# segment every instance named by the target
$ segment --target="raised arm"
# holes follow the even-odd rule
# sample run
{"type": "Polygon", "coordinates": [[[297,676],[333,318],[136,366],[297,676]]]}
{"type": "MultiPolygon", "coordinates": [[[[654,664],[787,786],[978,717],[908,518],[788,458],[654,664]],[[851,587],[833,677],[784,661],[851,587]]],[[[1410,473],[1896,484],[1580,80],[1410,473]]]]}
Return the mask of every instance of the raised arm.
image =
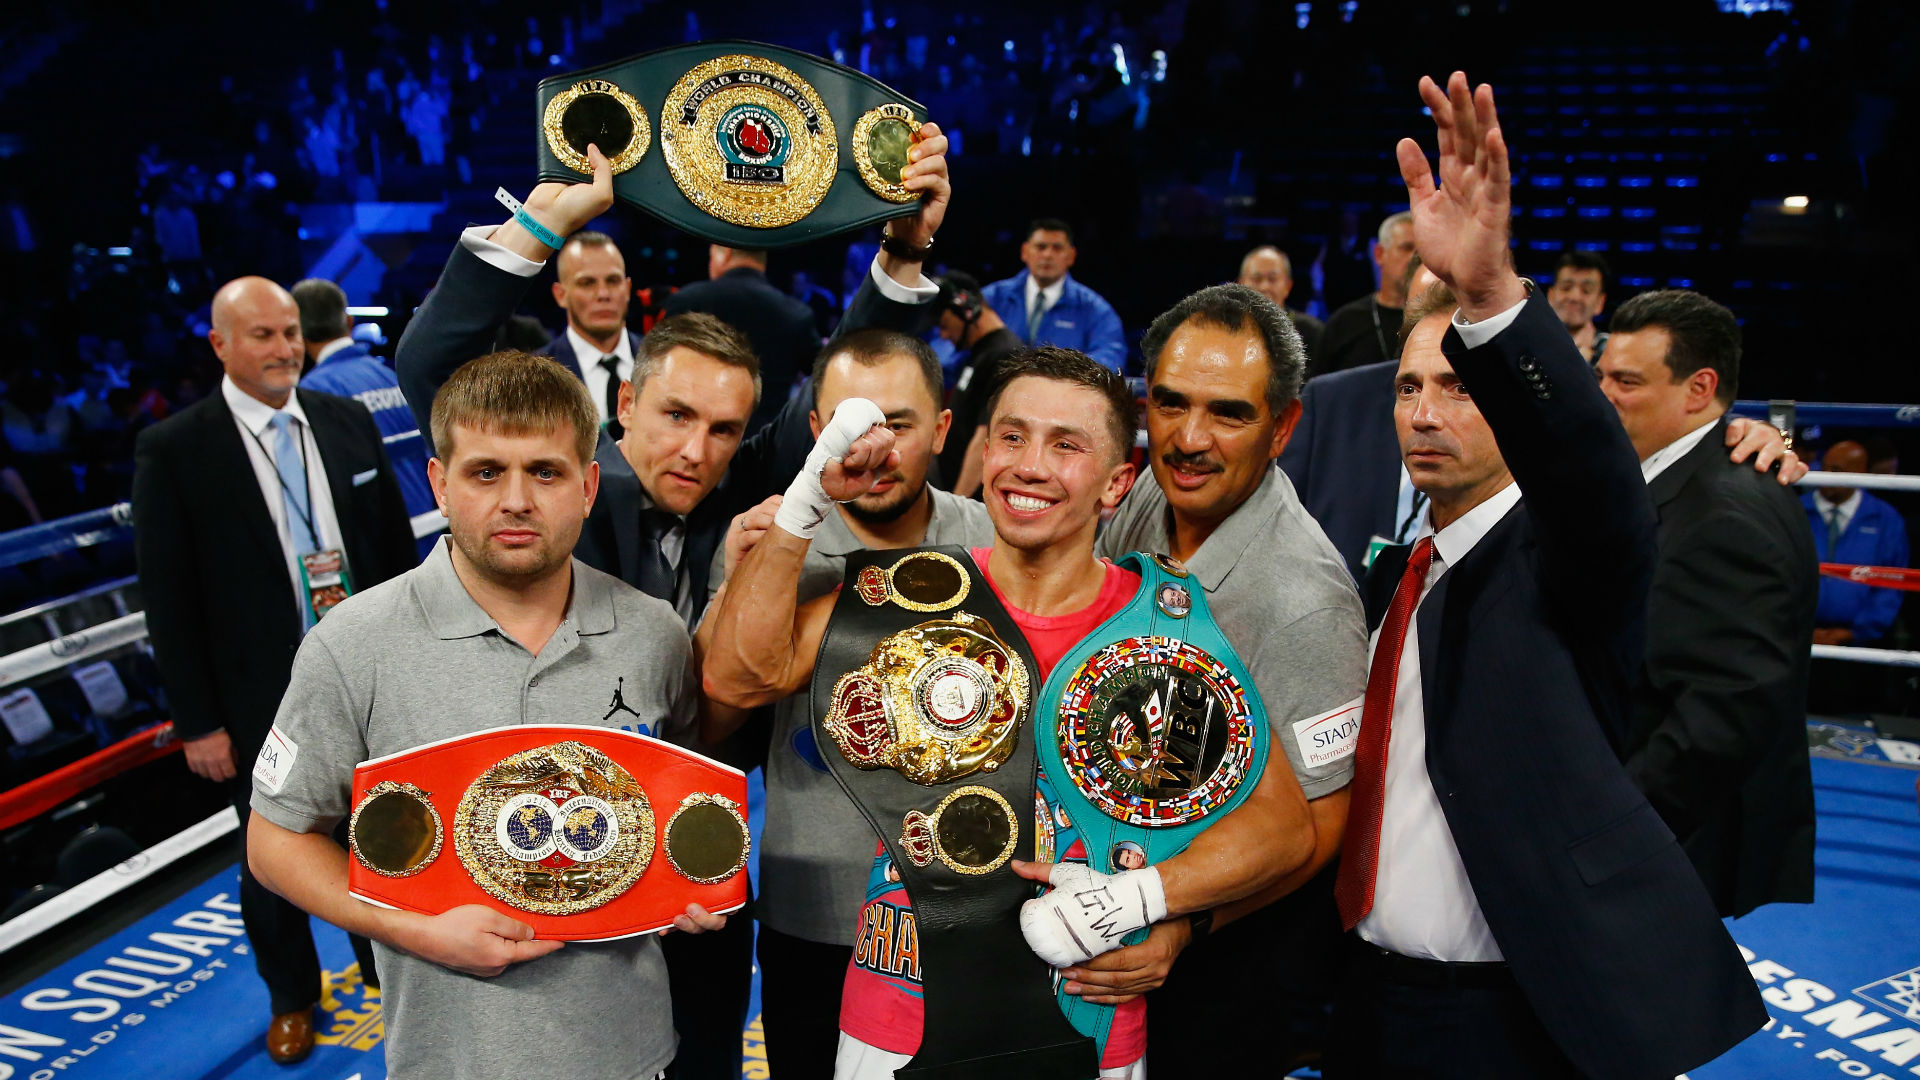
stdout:
{"type": "MultiPolygon", "coordinates": [[[[696,640],[706,696],[733,709],[770,704],[801,690],[809,683],[833,600],[831,596],[798,606],[797,585],[812,535],[837,502],[856,498],[872,486],[881,470],[897,459],[892,436],[878,407],[864,398],[850,398],[841,403],[775,512],[770,526],[742,559],[707,614],[696,640]]],[[[750,515],[736,520],[735,529],[750,526],[750,515]]]]}
{"type": "Polygon", "coordinates": [[[1440,185],[1415,140],[1403,138],[1396,151],[1413,212],[1415,243],[1426,267],[1453,289],[1460,305],[1442,348],[1496,437],[1539,539],[1544,592],[1575,624],[1609,632],[1643,617],[1646,586],[1654,557],[1654,518],[1636,456],[1614,410],[1543,296],[1531,296],[1510,263],[1510,182],[1508,155],[1489,85],[1470,92],[1465,74],[1454,72],[1445,91],[1424,77],[1419,90],[1435,119],[1439,147],[1440,185]]]}
{"type": "MultiPolygon", "coordinates": [[[[456,244],[439,281],[412,318],[395,352],[396,375],[421,432],[431,440],[431,402],[438,389],[461,364],[490,352],[498,330],[514,312],[554,249],[510,218],[472,243],[473,229],[456,244]]],[[[595,146],[588,147],[596,173],[591,184],[548,182],[536,186],[523,205],[527,213],[557,235],[567,237],[612,207],[612,170],[595,146]]]]}

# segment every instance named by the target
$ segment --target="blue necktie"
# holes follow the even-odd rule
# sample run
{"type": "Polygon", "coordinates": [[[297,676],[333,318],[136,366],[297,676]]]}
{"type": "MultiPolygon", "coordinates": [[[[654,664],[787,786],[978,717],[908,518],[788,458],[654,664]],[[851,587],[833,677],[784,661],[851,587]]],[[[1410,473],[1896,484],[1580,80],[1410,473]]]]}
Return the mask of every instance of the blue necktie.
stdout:
{"type": "Polygon", "coordinates": [[[293,431],[294,418],[283,412],[276,412],[270,421],[274,431],[272,451],[281,486],[286,521],[296,556],[311,553],[319,549],[311,506],[309,485],[304,462],[293,431]]]}

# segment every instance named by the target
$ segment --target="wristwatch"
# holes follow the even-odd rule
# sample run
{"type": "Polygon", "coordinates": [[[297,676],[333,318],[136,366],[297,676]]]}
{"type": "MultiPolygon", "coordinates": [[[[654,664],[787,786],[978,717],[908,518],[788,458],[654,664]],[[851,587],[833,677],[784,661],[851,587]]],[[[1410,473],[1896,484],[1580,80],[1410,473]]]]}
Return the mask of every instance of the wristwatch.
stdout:
{"type": "Polygon", "coordinates": [[[883,231],[880,248],[888,254],[905,261],[914,262],[924,262],[934,242],[930,237],[925,245],[917,247],[892,235],[890,224],[883,231]]]}

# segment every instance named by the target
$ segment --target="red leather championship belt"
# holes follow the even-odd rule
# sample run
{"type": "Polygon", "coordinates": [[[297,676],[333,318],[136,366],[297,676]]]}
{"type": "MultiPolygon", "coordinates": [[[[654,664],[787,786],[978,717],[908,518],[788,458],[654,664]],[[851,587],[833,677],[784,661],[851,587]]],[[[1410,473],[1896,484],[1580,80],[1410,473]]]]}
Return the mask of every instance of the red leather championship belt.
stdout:
{"type": "Polygon", "coordinates": [[[594,726],[549,725],[496,728],[364,762],[356,768],[350,834],[350,893],[369,903],[431,915],[474,902],[501,908],[533,927],[537,938],[592,941],[633,936],[666,927],[693,902],[718,915],[743,908],[749,891],[745,867],[750,846],[744,773],[655,738],[594,726]]]}

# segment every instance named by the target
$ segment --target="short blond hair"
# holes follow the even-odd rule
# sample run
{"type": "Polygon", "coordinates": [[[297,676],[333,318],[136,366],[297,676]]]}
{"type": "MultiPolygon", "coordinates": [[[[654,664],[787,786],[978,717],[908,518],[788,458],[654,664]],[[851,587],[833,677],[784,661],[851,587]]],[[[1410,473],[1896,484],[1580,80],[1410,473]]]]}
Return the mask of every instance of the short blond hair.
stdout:
{"type": "Polygon", "coordinates": [[[583,466],[593,459],[599,435],[599,414],[582,380],[552,358],[517,350],[505,350],[474,359],[460,366],[437,391],[432,404],[430,426],[434,448],[443,461],[453,455],[453,428],[458,425],[489,434],[520,435],[552,432],[564,425],[572,425],[576,456],[583,466]]]}

